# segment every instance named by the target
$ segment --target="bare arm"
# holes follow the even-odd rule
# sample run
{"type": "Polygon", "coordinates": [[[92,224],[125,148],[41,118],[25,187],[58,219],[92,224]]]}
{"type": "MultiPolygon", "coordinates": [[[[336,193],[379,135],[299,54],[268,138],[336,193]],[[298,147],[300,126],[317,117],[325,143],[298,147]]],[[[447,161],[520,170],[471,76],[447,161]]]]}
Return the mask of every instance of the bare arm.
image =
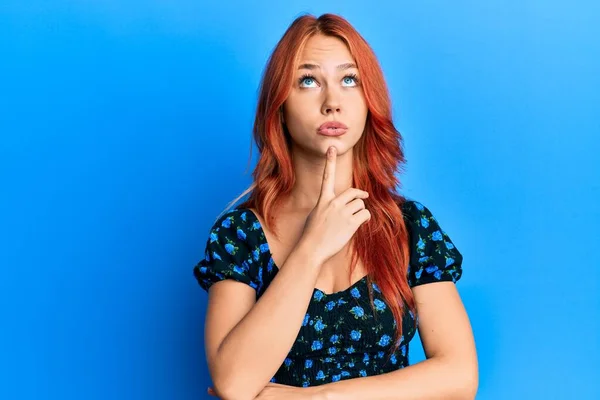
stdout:
{"type": "Polygon", "coordinates": [[[245,284],[229,280],[216,283],[209,291],[209,298],[205,325],[206,351],[209,368],[217,395],[224,400],[254,399],[280,367],[293,344],[301,327],[319,272],[319,262],[311,256],[314,250],[309,243],[301,241],[288,257],[260,299],[255,301],[256,291],[245,284]]]}
{"type": "Polygon", "coordinates": [[[298,334],[312,295],[322,264],[345,246],[362,223],[371,219],[362,199],[368,197],[368,193],[351,187],[337,197],[334,190],[336,151],[332,151],[327,153],[321,191],[317,204],[307,218],[303,233],[292,251],[259,300],[255,302],[255,290],[242,283],[227,280],[216,283],[210,288],[206,324],[206,350],[209,367],[217,395],[225,400],[254,399],[267,384],[284,361],[298,334]]]}

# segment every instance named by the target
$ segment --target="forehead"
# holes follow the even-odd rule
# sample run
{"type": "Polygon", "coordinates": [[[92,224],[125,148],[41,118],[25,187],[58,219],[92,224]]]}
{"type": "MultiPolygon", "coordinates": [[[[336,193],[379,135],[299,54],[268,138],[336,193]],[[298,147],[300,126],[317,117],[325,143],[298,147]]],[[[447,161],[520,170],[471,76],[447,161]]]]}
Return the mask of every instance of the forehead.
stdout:
{"type": "Polygon", "coordinates": [[[343,62],[349,62],[354,60],[346,44],[340,39],[336,37],[318,34],[309,38],[301,53],[301,62],[310,61],[314,61],[323,65],[328,63],[335,64],[343,62]]]}

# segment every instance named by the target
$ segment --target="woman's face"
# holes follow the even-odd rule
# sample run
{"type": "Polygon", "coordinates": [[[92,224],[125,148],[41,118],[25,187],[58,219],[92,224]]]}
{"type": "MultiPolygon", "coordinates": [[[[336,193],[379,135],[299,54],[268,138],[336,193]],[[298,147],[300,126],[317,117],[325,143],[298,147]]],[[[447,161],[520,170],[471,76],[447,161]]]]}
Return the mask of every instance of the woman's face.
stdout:
{"type": "Polygon", "coordinates": [[[367,107],[355,62],[349,50],[343,41],[336,37],[320,35],[315,35],[309,39],[301,55],[299,69],[295,71],[295,80],[290,93],[283,105],[283,118],[297,150],[323,156],[330,145],[336,146],[338,155],[345,153],[357,143],[363,134],[367,115],[367,107]],[[324,122],[339,121],[347,126],[347,131],[342,136],[327,136],[319,132],[319,128],[324,122]]]}

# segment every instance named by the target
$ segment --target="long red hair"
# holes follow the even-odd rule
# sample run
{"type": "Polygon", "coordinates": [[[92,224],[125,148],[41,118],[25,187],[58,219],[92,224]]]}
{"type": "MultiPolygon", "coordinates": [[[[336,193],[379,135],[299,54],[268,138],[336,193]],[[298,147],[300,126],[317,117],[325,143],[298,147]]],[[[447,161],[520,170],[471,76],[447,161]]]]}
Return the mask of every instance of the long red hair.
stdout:
{"type": "Polygon", "coordinates": [[[401,134],[394,127],[391,115],[391,102],[381,68],[372,49],[359,33],[342,17],[332,14],[324,14],[317,18],[311,15],[302,15],[293,21],[271,54],[262,78],[253,131],[254,139],[260,154],[252,176],[254,182],[238,199],[249,193],[248,199],[238,206],[256,209],[263,218],[265,224],[277,237],[276,220],[277,209],[295,185],[295,176],[291,159],[290,145],[291,137],[282,123],[282,106],[291,89],[301,53],[308,39],[317,34],[337,37],[347,45],[357,64],[368,109],[368,113],[364,133],[353,149],[353,186],[369,192],[369,198],[365,200],[372,217],[368,222],[361,225],[351,240],[352,248],[351,271],[355,269],[358,259],[362,260],[368,275],[369,296],[373,307],[372,281],[376,282],[396,320],[397,332],[392,352],[397,350],[402,334],[402,320],[406,305],[416,316],[415,303],[407,279],[407,272],[409,260],[408,235],[401,209],[405,198],[396,191],[400,184],[394,173],[404,168],[405,159],[401,144],[403,140],[401,134]]]}

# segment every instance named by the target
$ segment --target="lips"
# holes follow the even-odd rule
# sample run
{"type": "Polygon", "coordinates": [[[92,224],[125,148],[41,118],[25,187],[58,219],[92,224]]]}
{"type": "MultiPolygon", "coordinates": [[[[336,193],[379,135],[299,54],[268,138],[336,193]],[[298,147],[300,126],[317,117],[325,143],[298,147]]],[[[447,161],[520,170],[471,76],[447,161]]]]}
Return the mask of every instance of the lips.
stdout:
{"type": "Polygon", "coordinates": [[[341,122],[337,121],[330,121],[322,124],[318,129],[318,133],[322,135],[329,136],[339,136],[344,134],[349,129],[346,125],[341,122]]]}

